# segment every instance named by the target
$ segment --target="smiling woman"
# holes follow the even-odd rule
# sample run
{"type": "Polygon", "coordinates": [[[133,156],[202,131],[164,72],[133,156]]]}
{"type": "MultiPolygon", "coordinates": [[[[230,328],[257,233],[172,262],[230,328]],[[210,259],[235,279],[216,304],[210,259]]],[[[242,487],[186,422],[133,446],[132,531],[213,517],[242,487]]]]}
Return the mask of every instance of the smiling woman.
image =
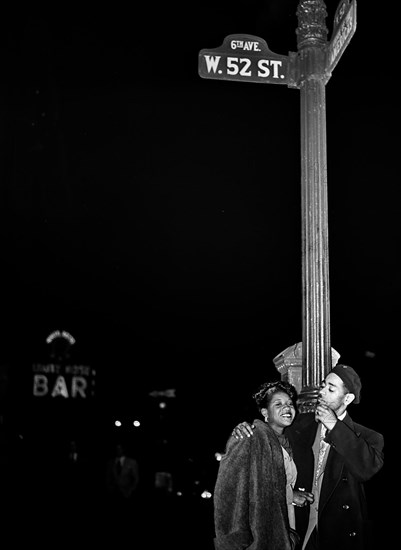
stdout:
{"type": "Polygon", "coordinates": [[[220,462],[214,494],[215,550],[225,550],[229,548],[247,548],[251,546],[258,547],[259,541],[269,541],[268,548],[280,550],[294,549],[299,540],[295,528],[294,505],[301,506],[307,505],[313,496],[306,492],[294,491],[297,470],[292,457],[292,451],[283,429],[292,424],[295,417],[296,390],[290,383],[279,381],[264,383],[253,396],[259,411],[265,421],[254,419],[254,436],[237,439],[233,433],[227,442],[226,451],[220,462]]]}

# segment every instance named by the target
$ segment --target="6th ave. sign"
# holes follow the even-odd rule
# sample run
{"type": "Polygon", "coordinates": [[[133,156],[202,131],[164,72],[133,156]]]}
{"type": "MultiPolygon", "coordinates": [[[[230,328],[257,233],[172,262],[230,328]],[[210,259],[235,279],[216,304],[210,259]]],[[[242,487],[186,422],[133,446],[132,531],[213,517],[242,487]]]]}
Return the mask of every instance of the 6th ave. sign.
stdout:
{"type": "Polygon", "coordinates": [[[356,0],[349,4],[348,0],[342,0],[337,8],[334,19],[334,26],[331,40],[327,48],[327,60],[326,65],[328,74],[333,71],[345,49],[349,43],[356,29],[356,0]]]}
{"type": "Polygon", "coordinates": [[[265,40],[255,36],[242,34],[230,35],[225,38],[221,47],[210,50],[204,49],[199,52],[199,74],[202,78],[283,84],[288,85],[290,80],[289,69],[290,65],[288,56],[278,55],[270,51],[265,40]]]}
{"type": "MultiPolygon", "coordinates": [[[[314,410],[320,384],[332,367],[330,324],[330,309],[328,243],[327,156],[326,134],[325,85],[356,30],[356,0],[341,0],[336,10],[331,41],[327,41],[327,29],[325,22],[327,12],[324,0],[299,0],[297,11],[298,26],[296,30],[298,50],[285,55],[278,55],[270,51],[265,41],[256,36],[242,34],[230,35],[225,38],[221,47],[214,49],[201,49],[198,59],[198,72],[203,79],[232,80],[286,85],[300,90],[301,102],[301,199],[302,221],[302,290],[303,296],[302,309],[302,389],[299,396],[299,411],[306,412],[314,410]]],[[[281,371],[287,377],[288,372],[281,371]]]]}

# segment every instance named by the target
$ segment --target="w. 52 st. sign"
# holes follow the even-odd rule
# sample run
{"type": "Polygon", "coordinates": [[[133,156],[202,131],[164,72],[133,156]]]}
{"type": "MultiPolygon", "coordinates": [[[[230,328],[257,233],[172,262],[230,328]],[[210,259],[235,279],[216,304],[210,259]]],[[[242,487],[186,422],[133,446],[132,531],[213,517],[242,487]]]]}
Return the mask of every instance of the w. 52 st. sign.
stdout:
{"type": "Polygon", "coordinates": [[[199,52],[199,59],[198,72],[201,77],[211,79],[274,83],[289,85],[289,57],[276,54],[270,51],[265,41],[259,37],[241,34],[239,35],[230,35],[225,38],[221,47],[210,50],[204,49],[199,52]]]}

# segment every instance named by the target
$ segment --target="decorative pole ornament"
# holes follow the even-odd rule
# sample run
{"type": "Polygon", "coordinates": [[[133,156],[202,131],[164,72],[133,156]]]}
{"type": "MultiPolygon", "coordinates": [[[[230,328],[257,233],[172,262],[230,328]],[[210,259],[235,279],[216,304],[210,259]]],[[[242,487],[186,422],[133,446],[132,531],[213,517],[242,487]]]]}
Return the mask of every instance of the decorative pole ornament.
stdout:
{"type": "Polygon", "coordinates": [[[296,30],[298,50],[299,52],[305,47],[319,46],[325,48],[327,40],[327,28],[325,24],[327,13],[325,3],[321,0],[301,0],[297,9],[297,16],[299,25],[296,30]]]}
{"type": "Polygon", "coordinates": [[[264,39],[255,36],[239,34],[227,36],[221,47],[211,50],[202,49],[199,53],[199,75],[203,78],[244,81],[259,83],[283,84],[300,90],[301,154],[302,271],[302,389],[299,396],[299,408],[302,413],[314,409],[320,382],[332,368],[332,353],[330,331],[329,255],[328,232],[327,163],[325,86],[356,29],[356,0],[341,0],[335,14],[331,41],[327,40],[328,31],[325,22],[327,15],[324,0],[300,0],[297,9],[298,26],[296,30],[298,51],[284,56],[272,52],[264,39]]]}

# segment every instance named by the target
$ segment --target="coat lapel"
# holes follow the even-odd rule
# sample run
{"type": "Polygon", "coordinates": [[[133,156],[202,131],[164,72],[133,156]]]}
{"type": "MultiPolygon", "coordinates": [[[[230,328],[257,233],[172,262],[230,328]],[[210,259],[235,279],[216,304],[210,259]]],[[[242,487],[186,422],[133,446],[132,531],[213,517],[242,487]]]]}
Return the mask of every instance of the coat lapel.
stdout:
{"type": "MultiPolygon", "coordinates": [[[[331,446],[327,459],[321,491],[319,503],[319,508],[320,512],[324,507],[337,485],[341,482],[345,475],[344,470],[344,460],[331,446]]],[[[342,421],[346,424],[354,431],[354,424],[348,413],[342,421]]]]}

